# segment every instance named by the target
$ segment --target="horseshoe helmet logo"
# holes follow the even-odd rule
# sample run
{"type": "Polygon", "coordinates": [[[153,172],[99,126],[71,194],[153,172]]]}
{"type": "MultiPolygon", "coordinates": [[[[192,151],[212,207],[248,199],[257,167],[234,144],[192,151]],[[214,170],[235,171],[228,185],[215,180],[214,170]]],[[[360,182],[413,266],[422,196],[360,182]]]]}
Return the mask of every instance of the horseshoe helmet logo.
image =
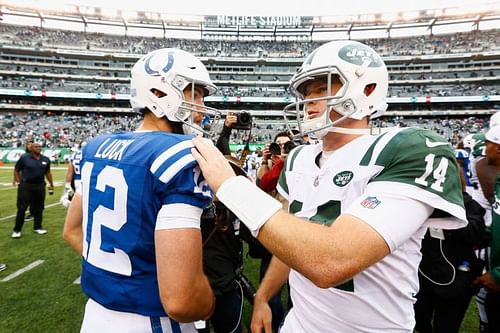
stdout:
{"type": "MultiPolygon", "coordinates": [[[[144,68],[147,74],[148,74],[152,76],[158,76],[162,75],[158,71],[151,68],[150,63],[151,60],[155,53],[153,53],[147,57],[145,61],[144,68]]],[[[172,68],[174,61],[173,51],[169,51],[167,55],[167,63],[162,69],[163,72],[166,73],[172,68]]]]}

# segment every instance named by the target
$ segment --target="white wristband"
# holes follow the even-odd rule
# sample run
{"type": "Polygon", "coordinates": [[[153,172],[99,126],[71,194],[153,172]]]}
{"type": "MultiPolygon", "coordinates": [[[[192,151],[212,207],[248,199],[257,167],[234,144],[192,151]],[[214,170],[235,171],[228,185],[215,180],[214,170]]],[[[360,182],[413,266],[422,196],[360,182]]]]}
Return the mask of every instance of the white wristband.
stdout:
{"type": "Polygon", "coordinates": [[[248,178],[241,176],[236,176],[230,178],[223,183],[216,194],[218,199],[242,221],[249,229],[254,237],[257,237],[260,229],[265,222],[273,215],[283,207],[281,203],[264,192],[252,183],[248,178]]]}

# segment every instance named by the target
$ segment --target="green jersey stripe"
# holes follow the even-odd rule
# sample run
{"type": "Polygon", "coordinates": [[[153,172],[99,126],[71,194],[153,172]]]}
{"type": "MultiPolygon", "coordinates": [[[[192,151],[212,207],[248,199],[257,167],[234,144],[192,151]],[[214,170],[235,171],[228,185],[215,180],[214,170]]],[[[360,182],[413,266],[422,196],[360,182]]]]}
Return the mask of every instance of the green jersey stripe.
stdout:
{"type": "Polygon", "coordinates": [[[379,135],[369,148],[363,157],[360,163],[361,166],[368,166],[373,154],[375,147],[379,141],[386,133],[379,135]]]}

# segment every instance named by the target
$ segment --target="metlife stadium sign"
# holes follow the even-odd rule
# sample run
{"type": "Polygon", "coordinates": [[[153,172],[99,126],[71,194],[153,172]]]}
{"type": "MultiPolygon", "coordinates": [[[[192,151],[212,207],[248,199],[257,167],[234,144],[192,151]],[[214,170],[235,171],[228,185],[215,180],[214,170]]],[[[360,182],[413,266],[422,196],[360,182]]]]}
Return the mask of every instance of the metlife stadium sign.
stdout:
{"type": "Polygon", "coordinates": [[[238,16],[220,15],[218,16],[206,16],[206,23],[208,27],[233,27],[237,26],[258,27],[271,27],[275,26],[290,27],[299,27],[310,26],[312,23],[313,17],[297,16],[238,16]]]}

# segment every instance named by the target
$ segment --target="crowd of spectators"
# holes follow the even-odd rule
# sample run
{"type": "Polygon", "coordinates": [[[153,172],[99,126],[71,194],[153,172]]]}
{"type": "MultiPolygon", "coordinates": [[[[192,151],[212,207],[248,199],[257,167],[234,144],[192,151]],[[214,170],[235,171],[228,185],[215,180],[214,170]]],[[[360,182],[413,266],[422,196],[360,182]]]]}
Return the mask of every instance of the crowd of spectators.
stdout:
{"type": "Polygon", "coordinates": [[[12,114],[0,115],[0,126],[2,130],[0,133],[0,147],[23,147],[27,141],[34,141],[41,142],[44,147],[54,148],[57,147],[66,147],[70,148],[98,135],[108,133],[120,131],[134,131],[142,117],[135,115],[126,115],[118,117],[106,117],[96,114],[75,115],[71,114],[53,115],[49,116],[33,112],[24,115],[12,114]]]}
{"type": "MultiPolygon", "coordinates": [[[[39,48],[72,48],[141,54],[157,48],[166,47],[179,47],[200,56],[224,56],[263,57],[273,55],[302,58],[312,49],[318,46],[320,42],[296,42],[242,41],[216,41],[177,39],[164,39],[130,36],[123,36],[45,29],[37,27],[17,26],[0,24],[0,43],[4,45],[15,45],[39,48]]],[[[129,94],[129,70],[124,68],[106,68],[78,66],[52,66],[24,63],[13,63],[2,61],[0,65],[0,88],[31,90],[45,90],[71,92],[129,94]]],[[[498,83],[489,79],[498,77],[498,72],[494,67],[479,70],[474,68],[460,71],[445,70],[439,71],[406,71],[390,70],[389,97],[434,96],[445,97],[450,96],[497,95],[499,88],[498,83]]],[[[500,30],[485,31],[434,36],[415,36],[411,38],[373,39],[363,41],[375,49],[381,54],[387,56],[417,54],[435,54],[499,50],[496,41],[500,36],[500,30]]],[[[292,72],[284,76],[275,76],[275,80],[284,84],[274,89],[263,86],[236,86],[232,84],[219,84],[219,96],[263,97],[291,97],[286,88],[292,72]]],[[[234,81],[238,74],[232,75],[214,75],[214,81],[234,81]]],[[[250,82],[257,82],[260,78],[256,73],[241,79],[250,82]]]]}
{"type": "MultiPolygon", "coordinates": [[[[62,78],[33,78],[21,76],[0,76],[0,88],[30,90],[43,90],[71,92],[98,93],[105,94],[103,93],[130,94],[129,83],[102,82],[94,81],[72,81],[62,78]]],[[[442,84],[436,83],[430,84],[430,78],[425,79],[419,79],[421,82],[417,84],[400,84],[396,81],[390,82],[388,97],[395,97],[428,96],[438,97],[459,96],[470,96],[497,95],[500,88],[498,84],[493,83],[485,86],[484,82],[468,83],[452,83],[442,84]]],[[[282,87],[278,88],[244,86],[220,86],[217,95],[232,97],[238,96],[243,97],[264,97],[293,98],[290,93],[285,87],[288,81],[282,87]]]]}
{"type": "Polygon", "coordinates": [[[499,90],[500,86],[496,85],[490,85],[486,86],[482,84],[474,84],[462,83],[438,85],[429,85],[422,83],[423,84],[403,85],[405,86],[390,85],[388,95],[390,97],[401,97],[424,96],[440,97],[461,96],[472,96],[497,95],[499,90]]]}
{"type": "MultiPolygon", "coordinates": [[[[246,57],[291,57],[301,58],[317,47],[323,42],[309,41],[298,42],[288,41],[244,41],[240,40],[230,41],[219,41],[159,38],[137,36],[115,35],[48,29],[38,27],[16,26],[0,24],[0,42],[4,45],[44,48],[53,48],[76,49],[122,53],[145,54],[152,50],[165,47],[178,47],[199,56],[246,57]]],[[[361,41],[371,46],[382,56],[398,56],[466,53],[499,50],[499,45],[495,42],[500,39],[500,30],[488,30],[490,31],[456,33],[447,35],[434,35],[416,36],[409,38],[394,38],[372,39],[361,41]]]]}
{"type": "MultiPolygon", "coordinates": [[[[0,147],[23,147],[28,140],[39,141],[46,147],[52,148],[59,147],[72,147],[97,135],[120,131],[131,131],[137,127],[142,118],[138,115],[133,114],[117,116],[105,116],[91,113],[83,115],[68,114],[54,115],[46,115],[33,112],[26,114],[8,114],[0,115],[0,147]]],[[[441,117],[424,118],[392,117],[387,117],[374,121],[374,126],[387,127],[400,126],[398,127],[414,126],[431,129],[455,144],[467,134],[478,132],[487,127],[487,117],[463,117],[457,118],[441,117]]],[[[276,133],[286,130],[284,123],[280,120],[273,121],[257,120],[251,131],[231,131],[230,144],[242,144],[251,143],[264,144],[270,142],[276,133]]]]}

